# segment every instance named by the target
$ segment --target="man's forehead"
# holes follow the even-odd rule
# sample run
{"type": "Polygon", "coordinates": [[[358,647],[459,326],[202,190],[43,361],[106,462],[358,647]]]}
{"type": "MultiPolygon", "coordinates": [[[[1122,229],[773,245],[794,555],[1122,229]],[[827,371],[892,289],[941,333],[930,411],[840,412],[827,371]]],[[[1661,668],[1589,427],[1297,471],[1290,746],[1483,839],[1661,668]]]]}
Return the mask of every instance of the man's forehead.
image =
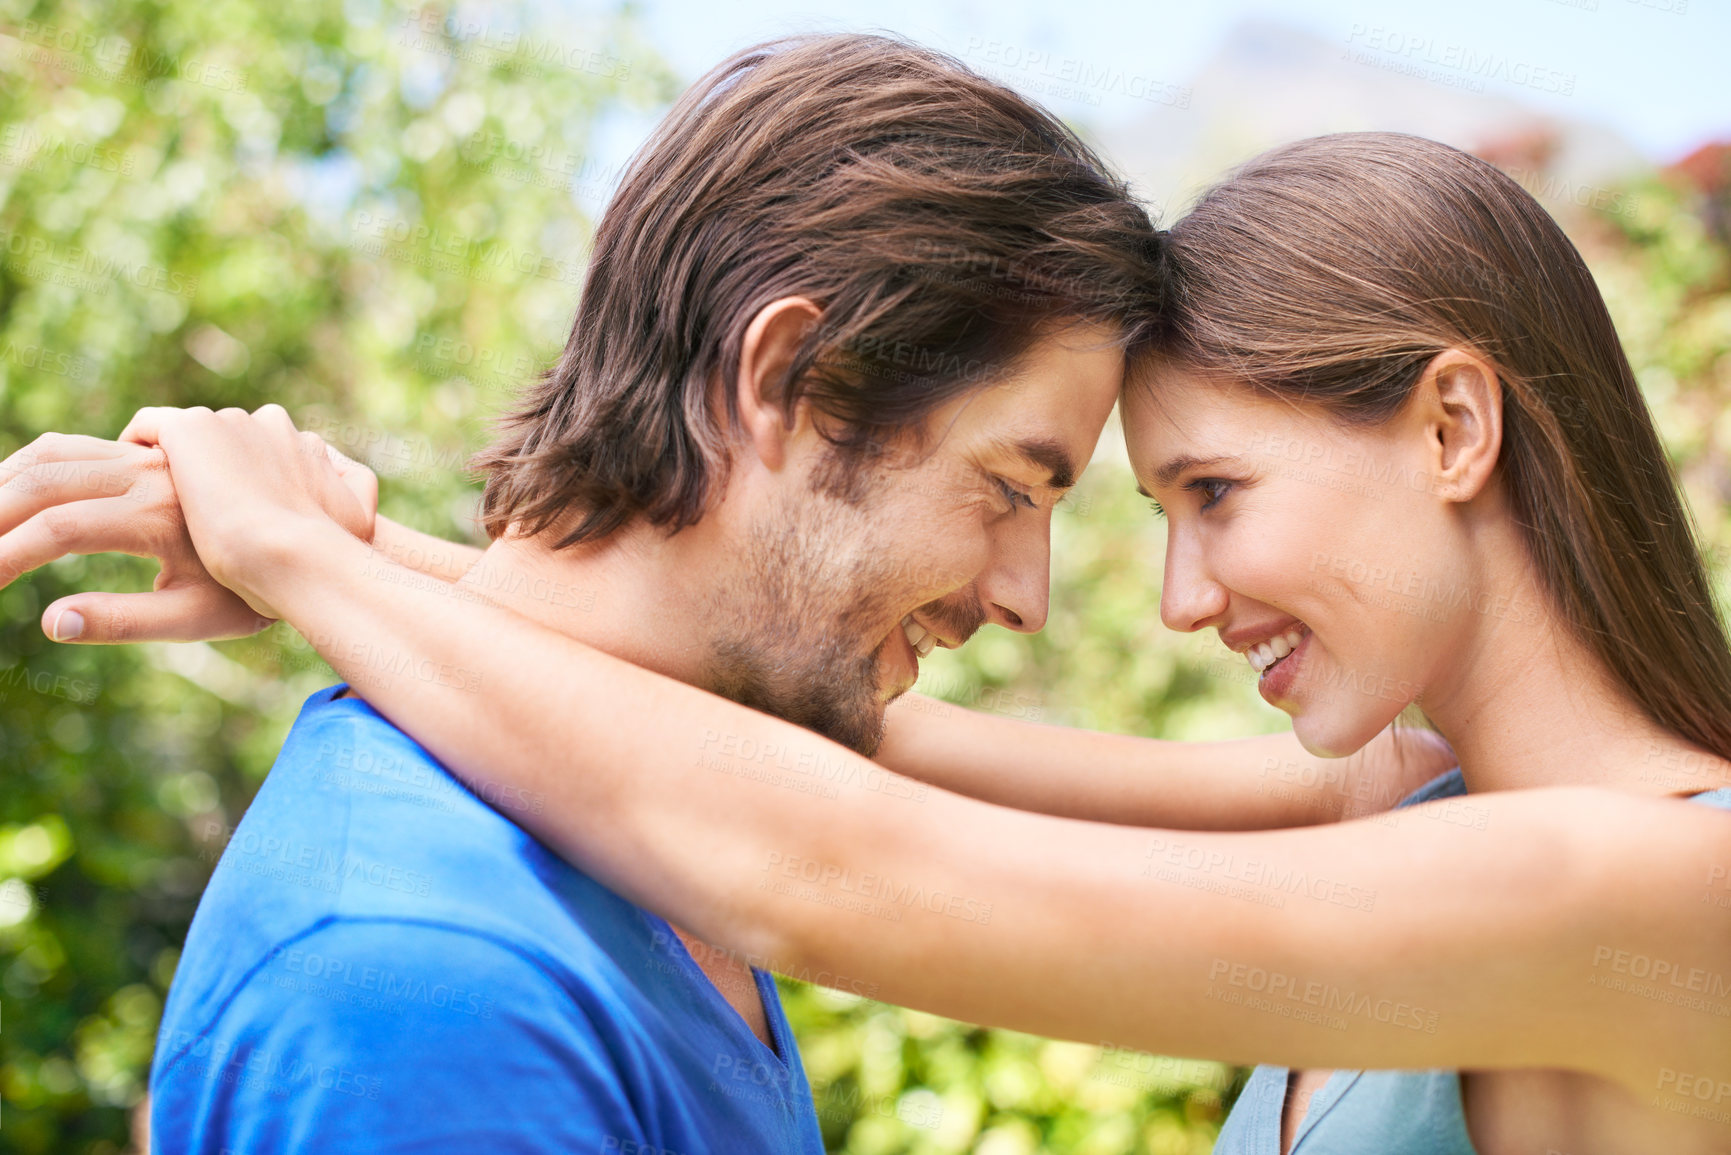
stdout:
{"type": "Polygon", "coordinates": [[[934,415],[931,427],[936,436],[929,444],[945,446],[976,466],[989,461],[1006,468],[1015,468],[1019,477],[1058,492],[1073,487],[1101,436],[1122,382],[1122,352],[1109,345],[1095,345],[1055,365],[1051,353],[1059,339],[1046,339],[1046,357],[1024,361],[1020,371],[965,395],[934,415]]]}

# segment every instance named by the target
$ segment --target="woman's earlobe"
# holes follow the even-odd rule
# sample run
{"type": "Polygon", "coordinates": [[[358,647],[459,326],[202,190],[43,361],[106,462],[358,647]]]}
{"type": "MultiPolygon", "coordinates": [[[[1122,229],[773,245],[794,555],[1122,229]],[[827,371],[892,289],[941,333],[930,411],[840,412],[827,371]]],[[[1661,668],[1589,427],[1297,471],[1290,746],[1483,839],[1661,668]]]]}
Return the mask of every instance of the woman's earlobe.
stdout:
{"type": "Polygon", "coordinates": [[[1502,429],[1502,390],[1495,369],[1481,357],[1466,350],[1451,349],[1435,357],[1425,372],[1426,383],[1434,390],[1436,416],[1433,428],[1437,442],[1433,489],[1439,496],[1465,502],[1477,496],[1490,481],[1500,456],[1502,429]]]}

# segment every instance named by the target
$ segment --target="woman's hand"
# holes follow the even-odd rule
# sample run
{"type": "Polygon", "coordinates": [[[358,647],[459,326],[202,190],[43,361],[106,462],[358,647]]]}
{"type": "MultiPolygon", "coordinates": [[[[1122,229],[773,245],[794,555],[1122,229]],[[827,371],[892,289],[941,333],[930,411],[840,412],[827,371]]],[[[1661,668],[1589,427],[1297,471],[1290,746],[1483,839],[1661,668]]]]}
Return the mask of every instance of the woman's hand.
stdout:
{"type": "Polygon", "coordinates": [[[301,526],[334,522],[359,539],[371,542],[376,514],[376,477],[338,453],[315,433],[298,431],[282,406],[267,405],[250,414],[236,407],[215,412],[207,408],[149,408],[138,411],[120,439],[164,451],[190,541],[209,574],[265,618],[278,618],[267,591],[271,578],[281,576],[301,526]]]}
{"type": "MultiPolygon", "coordinates": [[[[63,555],[117,552],[156,558],[162,566],[151,593],[82,592],[57,600],[42,613],[43,630],[53,640],[105,643],[157,640],[191,641],[246,636],[268,625],[271,619],[225,588],[203,563],[191,537],[166,454],[149,431],[166,419],[140,420],[150,414],[169,415],[179,411],[144,410],[122,441],[47,433],[0,464],[0,587],[63,555]]],[[[328,504],[325,511],[357,534],[370,534],[378,489],[372,471],[324,447],[328,470],[340,480],[342,493],[320,489],[328,504]]],[[[199,474],[201,482],[218,483],[217,470],[182,470],[199,474]]],[[[232,476],[220,483],[238,489],[232,476]]]]}

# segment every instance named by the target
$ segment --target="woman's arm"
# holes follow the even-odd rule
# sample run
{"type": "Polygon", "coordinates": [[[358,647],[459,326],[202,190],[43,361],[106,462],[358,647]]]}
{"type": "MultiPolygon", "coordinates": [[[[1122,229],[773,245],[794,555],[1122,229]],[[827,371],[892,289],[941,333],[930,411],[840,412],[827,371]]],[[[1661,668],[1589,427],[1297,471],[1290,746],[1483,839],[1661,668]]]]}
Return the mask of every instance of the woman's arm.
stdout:
{"type": "Polygon", "coordinates": [[[1731,1081],[1731,1026],[1695,992],[1729,970],[1724,926],[1699,905],[1703,882],[1731,850],[1725,815],[1680,803],[1582,789],[1511,793],[1418,807],[1362,823],[1254,834],[1154,832],[1036,815],[966,799],[901,777],[809,732],[613,658],[448,589],[414,583],[322,516],[309,481],[256,476],[304,471],[270,428],[240,415],[204,414],[163,424],[161,434],[201,557],[261,611],[288,617],[370,702],[472,785],[541,794],[545,807],[511,815],[575,864],[709,941],[747,951],[767,966],[963,1019],[1174,1053],[1305,1066],[1562,1068],[1603,1074],[1648,1097],[1663,1069],[1731,1081]],[[1620,981],[1633,958],[1695,997],[1650,997],[1620,981]]]}
{"type": "Polygon", "coordinates": [[[1731,1036],[1697,1009],[1658,1005],[1595,980],[1615,980],[1617,958],[1673,959],[1673,975],[1725,973],[1725,947],[1693,905],[1712,861],[1726,850],[1726,817],[1682,805],[1582,790],[1517,793],[1417,808],[1373,822],[1254,834],[1156,832],[1039,816],[965,799],[894,774],[807,731],[614,659],[503,611],[399,580],[347,535],[301,527],[283,534],[261,594],[304,632],[369,702],[487,796],[544,798],[545,806],[510,815],[584,870],[706,940],[744,951],[761,965],[965,1020],[1170,1053],[1301,1066],[1565,1067],[1615,1077],[1632,1087],[1685,1054],[1703,1071],[1725,1067],[1731,1036]]]}
{"type": "Polygon", "coordinates": [[[1391,727],[1354,755],[1336,760],[1307,753],[1291,732],[1220,742],[1176,742],[1040,724],[980,712],[910,693],[889,707],[885,740],[875,758],[891,769],[958,793],[1018,809],[1115,824],[1201,830],[1275,829],[1333,822],[1388,810],[1418,787],[1456,764],[1448,744],[1434,732],[1391,727]]]}
{"type": "Polygon", "coordinates": [[[371,544],[389,561],[425,575],[447,582],[456,582],[481,558],[483,551],[473,546],[452,542],[407,527],[382,516],[376,517],[371,544]]]}
{"type": "MultiPolygon", "coordinates": [[[[956,792],[1016,808],[1110,823],[1195,829],[1261,829],[1316,824],[1383,810],[1454,763],[1446,743],[1427,731],[1388,731],[1349,759],[1320,759],[1305,752],[1291,733],[1218,743],[1171,742],[1016,721],[910,693],[892,706],[880,761],[894,770],[956,792]]],[[[124,548],[161,557],[164,572],[155,591],[135,594],[81,593],[58,600],[43,616],[46,631],[81,620],[80,641],[208,640],[254,632],[268,621],[208,576],[193,550],[160,448],[50,433],[0,466],[0,586],[8,568],[20,573],[65,554],[124,548]],[[98,501],[98,497],[124,493],[123,502],[98,501]]],[[[371,523],[371,542],[382,558],[447,583],[458,580],[481,556],[481,550],[413,530],[378,515],[371,523]]],[[[371,471],[326,448],[339,475],[370,515],[378,491],[371,471]]]]}

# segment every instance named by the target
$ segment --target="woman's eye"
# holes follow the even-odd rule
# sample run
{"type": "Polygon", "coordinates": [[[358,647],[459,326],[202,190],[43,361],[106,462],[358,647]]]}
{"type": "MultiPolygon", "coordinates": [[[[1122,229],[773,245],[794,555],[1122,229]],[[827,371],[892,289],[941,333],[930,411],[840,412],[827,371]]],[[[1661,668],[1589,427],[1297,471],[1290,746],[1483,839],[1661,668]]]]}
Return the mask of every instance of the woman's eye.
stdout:
{"type": "Polygon", "coordinates": [[[1166,515],[1164,508],[1158,501],[1150,500],[1149,504],[1153,512],[1157,518],[1165,519],[1166,515]]]}
{"type": "Polygon", "coordinates": [[[1036,503],[1030,494],[1017,488],[1002,478],[994,477],[995,482],[1003,495],[1010,503],[1012,507],[1036,508],[1036,503]]]}

